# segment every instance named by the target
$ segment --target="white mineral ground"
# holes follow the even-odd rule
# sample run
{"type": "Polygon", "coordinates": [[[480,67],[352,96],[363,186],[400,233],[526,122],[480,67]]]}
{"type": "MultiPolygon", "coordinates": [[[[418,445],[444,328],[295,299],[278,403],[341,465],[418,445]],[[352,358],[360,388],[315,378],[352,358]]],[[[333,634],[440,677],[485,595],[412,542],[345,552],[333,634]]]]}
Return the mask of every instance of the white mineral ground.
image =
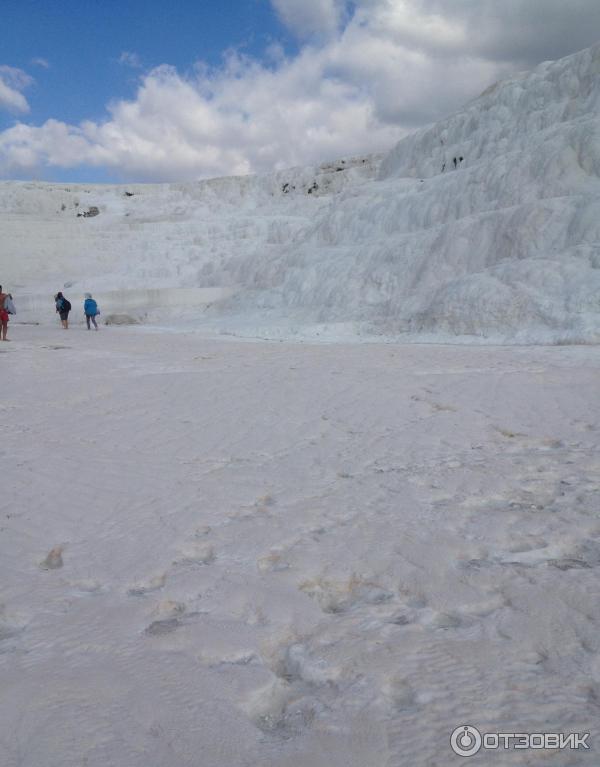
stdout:
{"type": "MultiPolygon", "coordinates": [[[[600,696],[600,470],[598,408],[599,346],[506,347],[361,344],[296,344],[204,339],[195,333],[166,334],[142,328],[69,329],[15,325],[12,342],[0,350],[3,379],[0,524],[0,737],[3,766],[250,767],[359,767],[383,765],[447,765],[453,760],[448,735],[459,724],[474,724],[489,731],[596,731],[600,696]],[[47,566],[52,548],[62,563],[47,566]]],[[[498,756],[498,764],[586,765],[585,755],[545,753],[540,763],[517,751],[498,756]]]]}

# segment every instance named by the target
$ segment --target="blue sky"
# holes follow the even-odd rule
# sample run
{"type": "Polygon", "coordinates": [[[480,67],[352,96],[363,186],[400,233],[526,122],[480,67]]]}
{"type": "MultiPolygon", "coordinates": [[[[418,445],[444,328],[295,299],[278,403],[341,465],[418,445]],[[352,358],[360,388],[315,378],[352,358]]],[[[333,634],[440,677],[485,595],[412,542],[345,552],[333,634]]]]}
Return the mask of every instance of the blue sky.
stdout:
{"type": "MultiPolygon", "coordinates": [[[[295,49],[294,40],[282,25],[268,0],[227,0],[220,2],[197,0],[175,0],[171,3],[154,0],[1,0],[3,33],[0,45],[0,62],[32,73],[37,83],[26,93],[31,110],[27,121],[40,122],[53,115],[69,122],[105,117],[105,104],[113,99],[129,96],[134,92],[139,70],[121,59],[123,53],[135,54],[142,69],[168,63],[185,73],[199,60],[218,67],[225,50],[234,48],[260,58],[268,45],[277,40],[291,50],[295,49]],[[36,62],[39,58],[48,63],[48,68],[36,62]]],[[[14,121],[9,113],[0,113],[0,129],[8,127],[14,121]]]]}
{"type": "Polygon", "coordinates": [[[0,177],[92,182],[182,180],[237,173],[266,172],[272,169],[385,150],[411,130],[449,113],[499,78],[593,44],[600,35],[600,4],[595,0],[515,0],[353,0],[174,0],[169,4],[155,0],[51,0],[1,0],[0,13],[0,177]]]}

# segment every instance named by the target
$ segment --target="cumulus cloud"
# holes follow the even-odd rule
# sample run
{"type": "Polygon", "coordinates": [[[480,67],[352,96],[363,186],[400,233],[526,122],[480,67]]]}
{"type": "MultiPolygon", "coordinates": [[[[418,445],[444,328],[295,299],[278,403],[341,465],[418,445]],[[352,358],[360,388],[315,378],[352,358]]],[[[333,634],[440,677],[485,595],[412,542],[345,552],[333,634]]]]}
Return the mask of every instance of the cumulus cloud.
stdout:
{"type": "Polygon", "coordinates": [[[33,79],[22,70],[4,65],[0,67],[0,109],[5,109],[12,112],[26,113],[29,112],[29,104],[21,92],[24,89],[33,82],[33,79]]]}
{"type": "Polygon", "coordinates": [[[270,0],[283,24],[299,37],[304,37],[312,35],[329,35],[336,30],[340,21],[344,4],[342,0],[270,0]]]}
{"type": "MultiPolygon", "coordinates": [[[[69,125],[53,119],[40,126],[16,125],[0,134],[0,171],[4,176],[39,168],[62,168],[80,165],[101,167],[127,180],[173,180],[264,171],[300,164],[311,164],[345,155],[384,151],[409,131],[453,111],[500,77],[544,59],[555,58],[594,43],[594,29],[600,28],[600,8],[595,0],[572,0],[567,9],[557,0],[511,0],[502,4],[488,0],[356,0],[352,5],[336,0],[271,0],[284,21],[299,35],[308,35],[298,53],[289,58],[278,44],[271,44],[263,62],[231,53],[217,69],[200,63],[186,76],[172,67],[163,65],[141,75],[134,97],[109,104],[105,121],[69,125]]],[[[123,63],[135,63],[134,54],[123,53],[123,63]]],[[[21,95],[13,80],[9,88],[21,95]]]]}
{"type": "Polygon", "coordinates": [[[600,37],[600,4],[592,0],[507,0],[500,2],[496,0],[411,0],[411,4],[417,13],[432,13],[459,23],[465,30],[465,50],[494,60],[521,63],[529,66],[544,60],[560,58],[597,42],[600,37]]]}
{"type": "Polygon", "coordinates": [[[322,64],[317,56],[306,54],[272,71],[250,60],[232,57],[220,72],[208,71],[192,80],[184,78],[172,67],[162,66],[144,75],[134,100],[117,102],[109,106],[110,118],[103,123],[86,122],[74,127],[52,120],[39,127],[18,125],[0,134],[0,158],[4,157],[4,171],[52,166],[71,167],[81,164],[125,170],[127,177],[148,180],[172,180],[224,174],[239,174],[319,161],[341,153],[358,153],[368,147],[382,149],[391,145],[398,136],[397,128],[378,124],[368,99],[361,98],[358,91],[346,83],[322,77],[322,64]]]}

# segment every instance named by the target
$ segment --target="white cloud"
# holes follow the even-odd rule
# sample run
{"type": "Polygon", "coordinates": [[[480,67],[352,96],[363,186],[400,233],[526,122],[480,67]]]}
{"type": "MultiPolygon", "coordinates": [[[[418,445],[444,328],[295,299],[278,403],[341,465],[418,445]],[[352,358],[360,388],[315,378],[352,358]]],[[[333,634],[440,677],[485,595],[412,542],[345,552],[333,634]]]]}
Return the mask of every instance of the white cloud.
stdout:
{"type": "Polygon", "coordinates": [[[336,30],[340,21],[344,4],[342,0],[270,0],[283,24],[299,37],[304,37],[314,35],[329,35],[336,30]]]}
{"type": "Polygon", "coordinates": [[[12,112],[16,112],[25,113],[29,112],[29,104],[21,92],[24,89],[33,82],[32,78],[22,70],[4,65],[0,66],[0,109],[4,108],[12,112]]]}
{"type": "Polygon", "coordinates": [[[110,117],[105,123],[84,122],[78,127],[51,120],[39,127],[18,125],[0,134],[0,158],[4,158],[4,173],[47,166],[72,167],[79,164],[101,166],[123,171],[129,177],[166,180],[228,174],[240,174],[317,161],[343,153],[358,153],[366,148],[382,149],[391,145],[398,136],[398,128],[376,124],[370,103],[348,84],[322,77],[322,63],[309,53],[272,71],[253,62],[232,58],[224,70],[192,81],[186,80],[171,67],[159,67],[144,77],[134,100],[116,102],[109,107],[110,117]]]}
{"type": "MultiPolygon", "coordinates": [[[[591,45],[600,39],[600,3],[594,0],[478,0],[356,0],[361,8],[376,8],[378,14],[392,18],[396,8],[406,11],[418,25],[434,22],[460,29],[462,38],[456,50],[464,55],[476,55],[490,60],[531,65],[547,59],[556,59],[591,45]]],[[[440,50],[440,35],[435,33],[422,41],[425,48],[431,51],[440,50]]]]}
{"type": "Polygon", "coordinates": [[[49,62],[44,58],[40,57],[36,57],[31,60],[32,65],[41,67],[47,70],[50,66],[49,62]]]}
{"type": "MultiPolygon", "coordinates": [[[[286,57],[281,47],[271,44],[263,63],[231,53],[220,68],[212,69],[201,63],[187,77],[166,65],[141,75],[135,97],[109,104],[104,122],[87,121],[76,126],[50,120],[40,126],[17,125],[0,134],[0,175],[12,175],[43,167],[58,168],[90,165],[104,168],[129,180],[171,180],[262,171],[387,149],[409,130],[447,114],[500,77],[542,59],[556,57],[594,42],[592,24],[587,30],[583,19],[600,20],[598,0],[572,0],[577,10],[572,20],[559,0],[512,0],[508,4],[485,0],[355,0],[351,16],[346,5],[328,0],[299,3],[289,0],[272,0],[298,34],[314,33],[293,58],[286,57]],[[544,16],[544,25],[533,25],[533,6],[544,16]],[[330,37],[313,36],[317,30],[329,30],[330,37]]],[[[123,63],[136,62],[135,54],[123,53],[123,63]]],[[[14,94],[22,97],[13,80],[7,84],[14,94]]]]}

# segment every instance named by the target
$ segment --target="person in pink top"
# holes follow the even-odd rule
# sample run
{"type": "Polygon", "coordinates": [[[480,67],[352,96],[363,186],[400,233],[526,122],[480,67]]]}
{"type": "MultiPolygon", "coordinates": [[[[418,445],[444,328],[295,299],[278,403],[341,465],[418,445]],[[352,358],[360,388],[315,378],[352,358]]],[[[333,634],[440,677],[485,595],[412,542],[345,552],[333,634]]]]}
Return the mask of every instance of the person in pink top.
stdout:
{"type": "Polygon", "coordinates": [[[2,286],[0,286],[0,336],[3,341],[8,341],[7,335],[7,331],[9,318],[9,313],[5,307],[5,303],[9,298],[9,294],[3,293],[2,286]]]}

